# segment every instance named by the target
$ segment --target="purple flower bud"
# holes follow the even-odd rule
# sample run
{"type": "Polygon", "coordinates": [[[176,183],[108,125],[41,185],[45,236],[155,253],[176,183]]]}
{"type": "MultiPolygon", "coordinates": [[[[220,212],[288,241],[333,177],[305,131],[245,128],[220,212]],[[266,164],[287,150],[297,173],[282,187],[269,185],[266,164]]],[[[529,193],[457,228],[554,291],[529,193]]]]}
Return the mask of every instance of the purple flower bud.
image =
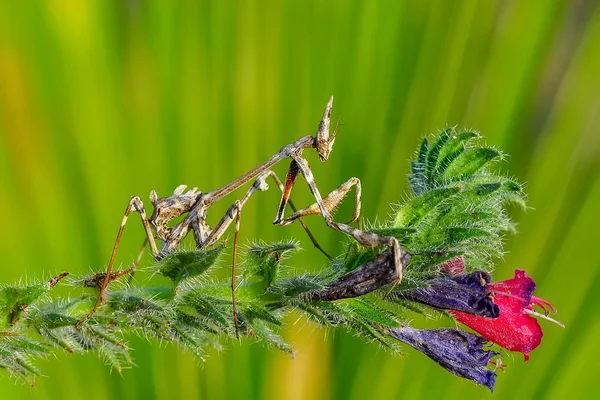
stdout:
{"type": "Polygon", "coordinates": [[[419,330],[406,326],[396,328],[387,328],[386,332],[394,338],[422,352],[447,370],[456,375],[473,381],[488,388],[493,392],[496,372],[486,369],[491,359],[496,353],[490,350],[484,350],[482,345],[488,341],[479,336],[456,329],[419,330]]]}
{"type": "Polygon", "coordinates": [[[437,278],[429,281],[427,287],[408,290],[397,292],[400,297],[408,300],[417,302],[437,308],[449,310],[454,310],[480,316],[484,316],[490,318],[497,318],[499,315],[499,309],[497,305],[493,303],[488,285],[491,280],[489,273],[481,271],[476,271],[471,273],[460,275],[450,278],[437,278]]]}

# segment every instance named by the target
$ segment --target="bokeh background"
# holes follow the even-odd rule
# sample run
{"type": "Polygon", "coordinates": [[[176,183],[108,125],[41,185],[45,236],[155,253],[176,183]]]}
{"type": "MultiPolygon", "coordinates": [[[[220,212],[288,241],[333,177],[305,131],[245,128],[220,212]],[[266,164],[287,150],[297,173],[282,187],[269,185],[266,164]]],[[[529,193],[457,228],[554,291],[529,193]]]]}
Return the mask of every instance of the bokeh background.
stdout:
{"type": "MultiPolygon", "coordinates": [[[[500,168],[526,184],[531,211],[514,213],[520,233],[507,239],[507,256],[498,262],[495,279],[511,278],[514,268],[526,268],[538,283],[537,295],[553,301],[566,330],[542,321],[546,333],[542,345],[525,364],[520,355],[503,357],[508,369],[498,375],[495,398],[586,398],[597,388],[600,341],[600,262],[598,258],[600,186],[600,4],[593,0],[549,1],[232,1],[57,0],[0,2],[0,281],[8,283],[67,270],[80,275],[105,267],[128,197],[155,189],[162,197],[184,182],[207,192],[232,180],[302,135],[314,133],[328,97],[335,94],[334,117],[341,116],[343,124],[330,160],[322,165],[314,154],[307,153],[322,192],[355,175],[363,182],[363,215],[366,220],[386,219],[392,204],[407,194],[407,163],[422,136],[452,124],[479,129],[489,143],[512,155],[500,168]]],[[[230,342],[203,365],[173,346],[134,339],[136,367],[118,374],[93,355],[52,357],[38,363],[48,376],[37,380],[37,390],[0,375],[0,397],[8,399],[226,398],[295,399],[344,398],[492,398],[491,393],[453,376],[422,355],[407,348],[403,358],[386,353],[347,334],[318,329],[305,321],[292,319],[285,336],[297,349],[295,360],[261,346],[230,342]]],[[[299,237],[305,250],[288,262],[298,269],[317,270],[326,260],[309,245],[299,227],[272,227],[279,194],[272,190],[254,196],[243,213],[243,240],[299,237]]],[[[144,233],[135,219],[126,230],[118,261],[126,265],[135,256],[144,233]]],[[[316,217],[308,223],[327,250],[338,254],[343,239],[316,217]]],[[[292,197],[300,204],[308,204],[310,197],[301,180],[292,197]]],[[[427,320],[414,316],[414,326],[451,325],[449,320],[427,320]]],[[[212,211],[213,223],[236,197],[232,197],[212,211]]],[[[282,175],[287,164],[275,168],[282,175]]]]}

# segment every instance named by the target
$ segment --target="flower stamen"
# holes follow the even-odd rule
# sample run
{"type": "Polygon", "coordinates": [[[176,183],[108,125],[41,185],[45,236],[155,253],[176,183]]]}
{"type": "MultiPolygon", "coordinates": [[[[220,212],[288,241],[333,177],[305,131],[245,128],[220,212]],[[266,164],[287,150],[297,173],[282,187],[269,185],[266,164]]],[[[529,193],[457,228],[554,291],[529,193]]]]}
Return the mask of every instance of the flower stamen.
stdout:
{"type": "Polygon", "coordinates": [[[499,370],[504,371],[506,366],[507,366],[505,363],[504,365],[500,356],[499,356],[494,360],[490,360],[489,363],[490,364],[494,366],[493,370],[495,371],[499,369],[499,370]]]}
{"type": "Polygon", "coordinates": [[[539,313],[529,308],[525,308],[524,311],[530,315],[544,319],[554,323],[559,326],[565,329],[565,325],[558,321],[552,318],[545,314],[539,313]]]}
{"type": "Polygon", "coordinates": [[[550,315],[550,311],[554,313],[558,312],[557,311],[551,304],[551,303],[544,299],[534,296],[531,297],[531,302],[536,305],[543,309],[546,315],[550,315]],[[547,309],[549,308],[550,310],[547,309]]]}

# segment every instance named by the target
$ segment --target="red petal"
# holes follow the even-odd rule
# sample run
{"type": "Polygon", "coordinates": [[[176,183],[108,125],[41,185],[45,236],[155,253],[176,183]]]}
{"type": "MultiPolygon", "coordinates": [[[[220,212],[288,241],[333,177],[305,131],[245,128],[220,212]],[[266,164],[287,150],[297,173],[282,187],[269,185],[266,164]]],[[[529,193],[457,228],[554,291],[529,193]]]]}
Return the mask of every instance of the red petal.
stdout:
{"type": "Polygon", "coordinates": [[[491,319],[454,311],[450,311],[459,322],[463,323],[489,340],[508,350],[522,352],[526,361],[529,357],[528,354],[540,344],[543,334],[540,326],[536,319],[527,314],[526,309],[531,309],[531,300],[535,284],[532,279],[528,277],[524,271],[515,270],[515,278],[489,285],[494,293],[494,303],[500,307],[500,316],[495,319],[491,319]]]}
{"type": "Polygon", "coordinates": [[[495,294],[497,299],[504,303],[506,308],[508,307],[515,311],[522,309],[531,305],[531,300],[535,285],[534,281],[522,270],[515,270],[515,278],[494,283],[490,283],[489,286],[495,294]]]}

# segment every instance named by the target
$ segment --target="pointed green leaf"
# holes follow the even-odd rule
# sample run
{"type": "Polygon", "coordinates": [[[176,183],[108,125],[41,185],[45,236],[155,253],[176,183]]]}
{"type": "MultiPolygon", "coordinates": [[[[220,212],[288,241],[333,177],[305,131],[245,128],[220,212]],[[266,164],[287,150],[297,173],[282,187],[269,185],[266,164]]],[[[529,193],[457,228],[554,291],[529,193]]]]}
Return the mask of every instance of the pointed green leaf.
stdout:
{"type": "Polygon", "coordinates": [[[28,380],[33,379],[33,376],[41,375],[37,368],[26,359],[19,354],[15,354],[9,350],[0,349],[0,368],[6,369],[8,373],[16,377],[24,378],[28,380]]]}
{"type": "Polygon", "coordinates": [[[522,193],[522,186],[516,182],[511,180],[506,180],[503,184],[507,191],[518,193],[522,193]]]}
{"type": "Polygon", "coordinates": [[[244,314],[249,321],[252,321],[258,319],[265,321],[274,325],[281,325],[281,322],[274,314],[259,306],[249,306],[239,312],[244,314]]]}
{"type": "Polygon", "coordinates": [[[399,323],[396,319],[393,313],[378,306],[368,301],[361,298],[357,298],[353,299],[349,299],[347,302],[353,312],[358,316],[371,324],[383,325],[387,327],[394,327],[399,326],[399,323]]]}
{"type": "Polygon", "coordinates": [[[423,138],[423,139],[419,148],[419,151],[417,157],[417,163],[425,165],[429,151],[429,143],[427,138],[423,138]]]}
{"type": "Polygon", "coordinates": [[[427,315],[425,308],[417,303],[416,302],[408,301],[401,296],[396,293],[401,293],[401,291],[395,291],[388,296],[386,300],[388,300],[394,303],[399,305],[399,306],[415,313],[423,316],[427,315]]]}
{"type": "Polygon", "coordinates": [[[277,295],[283,297],[282,300],[292,300],[305,293],[316,290],[322,289],[324,286],[322,279],[317,276],[309,275],[302,275],[283,279],[280,279],[270,288],[268,293],[277,295]]]}
{"type": "Polygon", "coordinates": [[[12,337],[8,343],[6,344],[16,351],[21,351],[30,354],[39,354],[48,353],[48,348],[42,343],[36,342],[31,340],[27,338],[17,337],[12,337]]]}
{"type": "MultiPolygon", "coordinates": [[[[67,335],[64,328],[54,329],[50,329],[43,327],[45,328],[39,328],[39,332],[49,343],[53,345],[61,348],[69,353],[75,353],[78,348],[74,348],[73,343],[72,344],[73,338],[69,335],[67,335]]],[[[70,331],[70,329],[67,330],[70,331]]]]}
{"type": "Polygon", "coordinates": [[[143,292],[139,292],[132,290],[128,290],[124,291],[111,292],[108,302],[112,309],[130,313],[142,310],[154,310],[159,311],[165,308],[151,297],[142,296],[143,292]]]}
{"type": "Polygon", "coordinates": [[[263,291],[273,284],[277,278],[279,269],[281,254],[276,252],[274,253],[257,256],[252,256],[249,254],[246,261],[245,275],[249,277],[254,276],[260,278],[260,287],[259,291],[263,291]]]}
{"type": "MultiPolygon", "coordinates": [[[[479,203],[489,204],[489,199],[496,198],[501,202],[509,202],[514,203],[526,209],[525,195],[520,185],[512,180],[497,176],[490,175],[473,178],[473,182],[465,185],[465,190],[463,191],[465,198],[472,202],[470,205],[471,208],[476,209],[479,203]]],[[[500,213],[503,208],[498,208],[496,212],[500,213]]]]}
{"type": "Polygon", "coordinates": [[[289,355],[293,357],[293,348],[289,344],[284,341],[282,337],[278,335],[269,328],[265,323],[260,320],[252,320],[250,324],[254,333],[255,333],[257,337],[263,340],[275,348],[284,352],[289,355]]]}
{"type": "Polygon", "coordinates": [[[467,177],[472,176],[481,170],[489,163],[494,160],[502,158],[502,153],[494,148],[486,147],[474,147],[476,148],[467,149],[454,160],[440,177],[442,181],[463,179],[467,177]]]}
{"type": "Polygon", "coordinates": [[[414,225],[423,219],[427,215],[437,206],[443,201],[452,197],[461,191],[461,187],[450,187],[431,190],[417,197],[400,207],[396,214],[394,221],[393,226],[397,228],[402,227],[409,227],[414,225]]]}
{"type": "Polygon", "coordinates": [[[425,173],[427,156],[429,149],[429,143],[426,137],[421,143],[419,151],[416,160],[411,161],[411,173],[409,177],[410,184],[413,191],[415,195],[419,195],[427,189],[427,183],[425,173]]]}
{"type": "Polygon", "coordinates": [[[435,180],[438,180],[439,176],[443,174],[447,168],[451,165],[454,160],[464,152],[469,141],[480,136],[476,131],[464,131],[462,132],[453,134],[441,149],[436,166],[434,176],[435,180]]]}
{"type": "Polygon", "coordinates": [[[432,240],[430,244],[432,248],[435,248],[439,250],[453,249],[462,243],[473,238],[484,237],[490,236],[489,232],[483,229],[459,227],[452,227],[444,230],[441,234],[440,240],[432,240]]]}
{"type": "Polygon", "coordinates": [[[302,303],[297,304],[296,307],[301,310],[306,314],[308,318],[317,323],[326,326],[332,326],[331,322],[327,316],[321,310],[318,305],[318,302],[315,302],[315,304],[309,303],[308,304],[302,303]]]}
{"type": "Polygon", "coordinates": [[[105,347],[107,343],[113,346],[110,347],[117,347],[126,349],[126,346],[122,343],[114,336],[104,328],[95,326],[87,326],[86,329],[91,336],[95,337],[94,341],[98,343],[104,341],[102,342],[106,342],[105,347]]]}
{"type": "Polygon", "coordinates": [[[352,240],[347,247],[346,253],[344,257],[343,266],[342,268],[344,272],[349,272],[359,267],[368,261],[374,258],[377,254],[376,249],[368,248],[363,247],[358,243],[352,240]]]}
{"type": "MultiPolygon", "coordinates": [[[[342,324],[351,329],[361,336],[368,340],[376,341],[385,348],[398,352],[399,348],[396,344],[389,340],[389,338],[376,328],[377,323],[372,322],[362,316],[361,313],[366,311],[362,307],[358,310],[352,307],[350,302],[340,302],[340,307],[330,306],[338,316],[339,324],[342,324]]],[[[395,320],[393,324],[397,324],[395,320]]]]}
{"type": "Polygon", "coordinates": [[[14,285],[5,287],[0,290],[0,327],[6,327],[14,325],[21,317],[26,308],[36,301],[50,289],[49,283],[40,283],[22,287],[14,285]]]}
{"type": "Polygon", "coordinates": [[[299,250],[299,246],[294,242],[283,242],[266,245],[255,245],[250,247],[247,253],[244,274],[247,277],[258,277],[260,281],[255,283],[254,287],[256,291],[263,292],[275,282],[278,276],[280,263],[287,253],[299,250]]]}
{"type": "Polygon", "coordinates": [[[179,343],[187,349],[193,352],[195,356],[199,357],[201,361],[205,360],[204,354],[205,354],[197,340],[193,334],[189,333],[185,327],[177,323],[171,326],[173,333],[175,339],[179,341],[179,343]]]}
{"type": "Polygon", "coordinates": [[[502,195],[502,198],[505,203],[509,203],[514,204],[518,206],[523,210],[527,209],[527,206],[524,193],[521,186],[516,182],[508,180],[503,183],[503,187],[504,191],[502,195]]]}
{"type": "Polygon", "coordinates": [[[168,321],[162,318],[149,314],[142,315],[142,319],[144,323],[144,329],[147,329],[147,332],[150,333],[160,340],[166,340],[170,341],[172,338],[172,333],[169,326],[168,321]]]}
{"type": "MultiPolygon", "coordinates": [[[[453,259],[464,254],[462,251],[453,250],[439,251],[435,250],[424,254],[413,256],[411,260],[411,271],[407,271],[407,273],[412,273],[415,271],[419,271],[428,276],[437,276],[439,273],[439,265],[445,262],[453,259]]],[[[404,279],[398,286],[398,290],[404,290],[415,289],[421,287],[426,287],[427,285],[425,281],[428,277],[424,277],[425,280],[404,279]]]]}
{"type": "Polygon", "coordinates": [[[425,173],[428,187],[433,187],[434,179],[434,175],[438,161],[438,157],[442,149],[453,134],[454,136],[455,130],[452,126],[443,130],[438,136],[436,140],[432,145],[427,156],[426,163],[425,173]]]}
{"type": "Polygon", "coordinates": [[[125,349],[106,346],[98,347],[97,351],[110,367],[115,369],[121,375],[123,367],[128,367],[132,365],[133,361],[130,356],[128,351],[125,349]]]}
{"type": "Polygon", "coordinates": [[[201,319],[215,322],[223,326],[228,326],[228,319],[225,314],[225,310],[222,309],[222,301],[208,296],[199,295],[197,292],[191,292],[183,297],[181,304],[189,306],[193,308],[197,312],[201,319]]]}
{"type": "Polygon", "coordinates": [[[185,279],[199,275],[203,273],[215,263],[223,249],[223,245],[209,250],[181,251],[170,254],[157,263],[157,272],[171,279],[176,286],[185,279]]]}
{"type": "Polygon", "coordinates": [[[71,326],[78,322],[78,319],[74,317],[62,314],[57,312],[48,311],[46,312],[37,312],[30,316],[31,322],[32,325],[39,326],[49,330],[55,329],[66,326],[71,326]]]}
{"type": "Polygon", "coordinates": [[[500,188],[501,184],[497,182],[493,183],[485,183],[477,185],[474,188],[475,193],[480,196],[491,194],[500,188]]]}

